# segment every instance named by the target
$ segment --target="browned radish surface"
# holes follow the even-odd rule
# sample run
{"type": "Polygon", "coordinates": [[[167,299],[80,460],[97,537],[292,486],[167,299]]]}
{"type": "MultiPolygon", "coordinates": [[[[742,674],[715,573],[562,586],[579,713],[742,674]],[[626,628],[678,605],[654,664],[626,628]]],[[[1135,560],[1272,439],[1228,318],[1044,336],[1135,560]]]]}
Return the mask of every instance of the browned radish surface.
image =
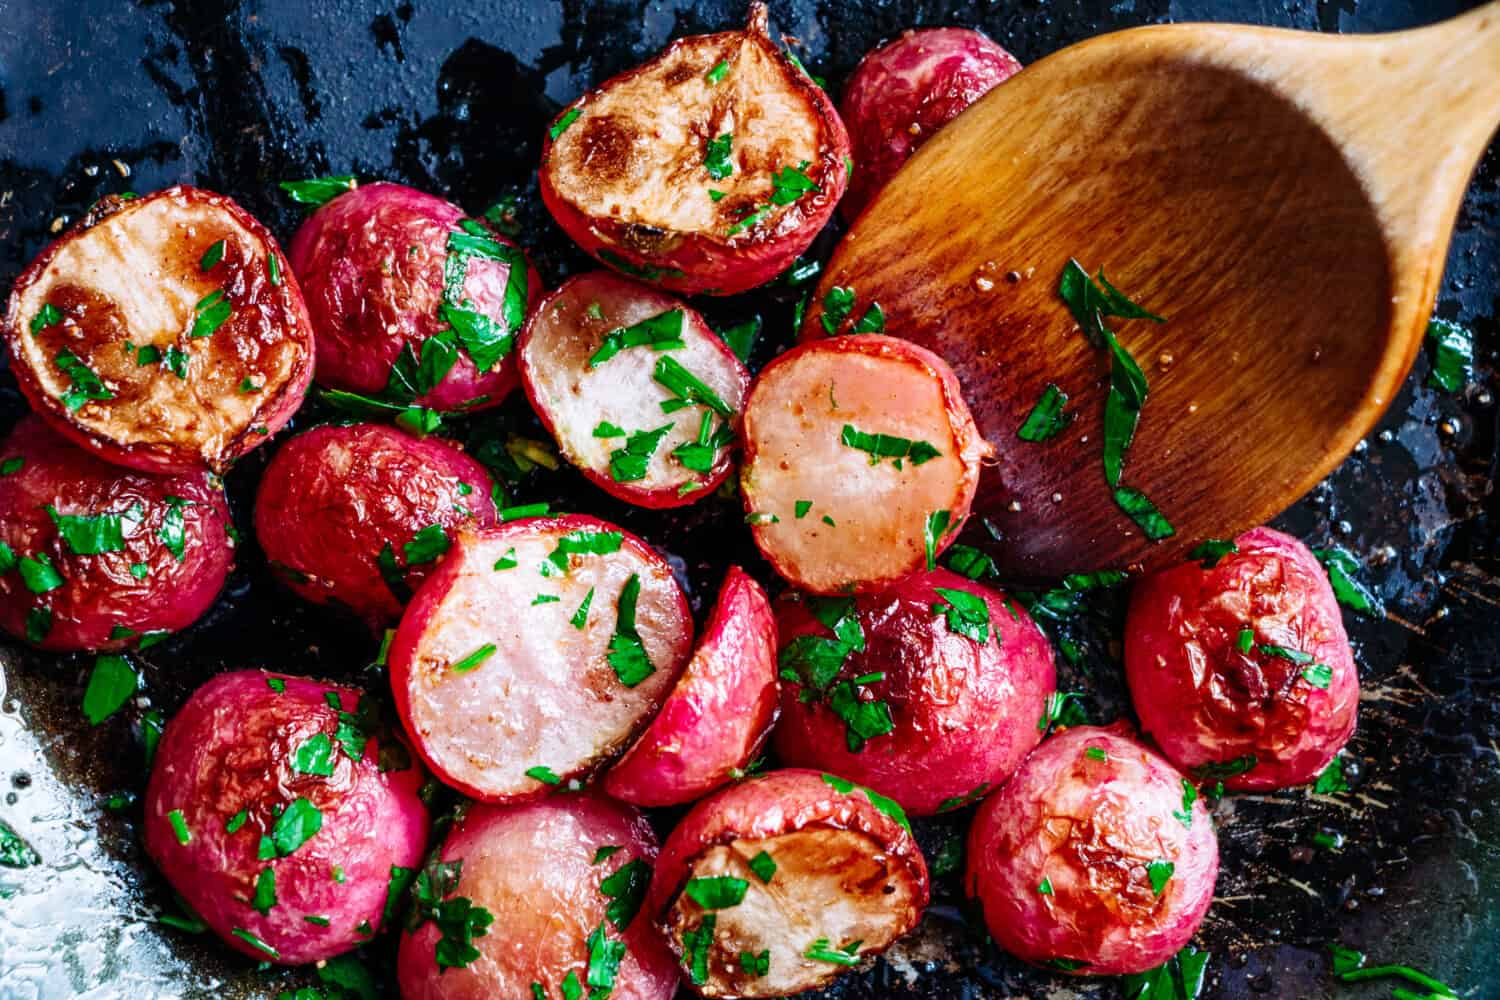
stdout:
{"type": "Polygon", "coordinates": [[[205,466],[219,471],[285,423],[302,399],[313,367],[312,331],[303,301],[284,258],[269,233],[228,198],[192,187],[173,187],[139,199],[108,198],[84,222],[48,247],[16,282],[4,330],[18,381],[33,407],[60,430],[108,460],[150,471],[187,471],[205,466]]]}
{"type": "Polygon", "coordinates": [[[748,29],[679,39],[654,60],[609,80],[554,121],[542,163],[540,191],[563,228],[588,251],[623,270],[650,277],[678,291],[730,293],[768,281],[809,243],[829,217],[847,182],[848,138],[828,97],[767,37],[765,5],[754,4],[748,29]]]}
{"type": "Polygon", "coordinates": [[[744,419],[745,452],[741,489],[758,546],[781,575],[803,589],[819,594],[874,589],[931,563],[962,527],[976,488],[981,460],[992,452],[975,427],[951,370],[934,354],[893,336],[863,335],[817,340],[785,353],[766,368],[752,388],[744,419]]]}
{"type": "Polygon", "coordinates": [[[474,798],[500,802],[536,798],[563,781],[583,776],[639,733],[672,686],[691,653],[692,623],[689,608],[666,563],[639,539],[590,516],[526,519],[460,536],[408,605],[388,653],[392,685],[402,720],[422,756],[440,779],[474,798]]]}
{"type": "Polygon", "coordinates": [[[563,455],[606,491],[629,502],[657,508],[683,505],[708,493],[728,475],[750,374],[699,314],[669,294],[603,270],[573,278],[544,301],[527,328],[520,351],[521,372],[529,399],[556,439],[563,455]]]}

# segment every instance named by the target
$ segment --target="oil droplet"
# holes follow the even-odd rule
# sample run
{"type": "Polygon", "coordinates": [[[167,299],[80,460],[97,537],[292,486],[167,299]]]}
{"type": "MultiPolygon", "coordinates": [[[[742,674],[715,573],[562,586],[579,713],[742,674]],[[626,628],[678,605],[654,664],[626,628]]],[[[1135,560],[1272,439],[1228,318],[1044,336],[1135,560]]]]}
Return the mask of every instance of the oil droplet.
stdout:
{"type": "Polygon", "coordinates": [[[1159,355],[1157,361],[1158,368],[1165,373],[1172,366],[1175,361],[1175,355],[1170,351],[1163,350],[1159,355]]]}
{"type": "Polygon", "coordinates": [[[1333,527],[1337,534],[1346,536],[1352,534],[1353,530],[1352,524],[1346,520],[1341,520],[1333,527]]]}
{"type": "Polygon", "coordinates": [[[1474,397],[1474,402],[1481,407],[1487,407],[1493,404],[1493,396],[1489,390],[1483,389],[1478,392],[1474,397]]]}
{"type": "Polygon", "coordinates": [[[1018,513],[1022,511],[1022,506],[1020,502],[1016,500],[1012,500],[1008,506],[1008,510],[1013,513],[1018,513]]]}
{"type": "Polygon", "coordinates": [[[1017,284],[1023,280],[1023,276],[1019,271],[1011,270],[1006,275],[1006,280],[1013,284],[1017,284]]]}
{"type": "Polygon", "coordinates": [[[990,278],[981,274],[976,274],[971,283],[974,290],[983,293],[992,291],[995,286],[994,281],[990,278]]]}
{"type": "Polygon", "coordinates": [[[1439,430],[1444,434],[1451,437],[1457,435],[1462,429],[1462,425],[1458,419],[1450,417],[1442,422],[1439,426],[1439,430]]]}
{"type": "Polygon", "coordinates": [[[1051,495],[1051,500],[1054,504],[1058,504],[1062,502],[1063,498],[1062,494],[1060,492],[1056,492],[1051,495]]]}
{"type": "Polygon", "coordinates": [[[1195,402],[1191,402],[1188,407],[1188,414],[1196,414],[1199,408],[1199,404],[1195,402]]]}
{"type": "Polygon", "coordinates": [[[1379,432],[1377,439],[1380,444],[1385,445],[1391,444],[1395,438],[1394,434],[1390,429],[1386,429],[1379,432]]]}

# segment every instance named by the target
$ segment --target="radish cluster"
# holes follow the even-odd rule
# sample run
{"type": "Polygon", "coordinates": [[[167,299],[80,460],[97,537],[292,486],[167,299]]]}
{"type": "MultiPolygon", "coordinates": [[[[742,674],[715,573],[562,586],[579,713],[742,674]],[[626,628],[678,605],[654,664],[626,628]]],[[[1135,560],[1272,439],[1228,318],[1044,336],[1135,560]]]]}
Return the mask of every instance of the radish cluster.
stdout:
{"type": "Polygon", "coordinates": [[[1060,700],[1051,643],[1017,599],[986,580],[974,552],[939,565],[968,520],[984,464],[1005,459],[978,431],[956,376],[940,356],[885,332],[878,303],[841,303],[844,321],[752,372],[682,294],[732,294],[772,280],[806,249],[840,203],[852,218],[919,144],[1020,65],[990,40],[962,28],[910,32],[866,57],[845,91],[843,110],[771,39],[758,3],[745,30],[690,37],[569,104],[551,125],[540,163],[540,194],[562,228],[605,266],[546,290],[524,251],[487,218],[400,184],[329,183],[286,253],[230,198],[189,187],[106,201],[43,252],[14,286],[2,330],[19,385],[34,410],[0,442],[0,629],[48,651],[125,651],[188,628],[210,608],[232,567],[234,536],[219,474],[288,424],[315,378],[329,403],[363,416],[304,429],[270,457],[254,499],[254,537],[274,576],[301,599],[350,612],[378,635],[394,712],[375,694],[285,673],[238,669],[204,684],[165,727],[145,799],[145,848],[187,905],[228,945],[255,959],[293,965],[331,958],[399,925],[398,981],[404,998],[579,996],[671,1000],[680,982],[704,997],[778,997],[824,986],[876,957],[922,920],[931,878],[909,820],[981,804],[970,828],[964,882],[999,946],[1025,961],[1083,975],[1141,973],[1165,962],[1194,935],[1211,901],[1219,860],[1213,822],[1197,787],[1212,776],[1231,789],[1274,789],[1314,781],[1353,734],[1359,682],[1332,590],[1302,543],[1264,528],[1135,584],[1123,656],[1142,735],[1123,724],[1049,732],[1060,700]],[[487,468],[435,426],[500,403],[518,385],[566,462],[615,500],[651,509],[686,507],[737,486],[753,541],[787,589],[773,602],[751,573],[730,565],[700,633],[674,567],[645,538],[600,517],[508,509],[487,468]],[[428,775],[469,799],[439,839],[429,817],[428,775]],[[660,845],[640,808],[691,806],[660,845]],[[768,750],[785,766],[756,774],[768,750]]]}

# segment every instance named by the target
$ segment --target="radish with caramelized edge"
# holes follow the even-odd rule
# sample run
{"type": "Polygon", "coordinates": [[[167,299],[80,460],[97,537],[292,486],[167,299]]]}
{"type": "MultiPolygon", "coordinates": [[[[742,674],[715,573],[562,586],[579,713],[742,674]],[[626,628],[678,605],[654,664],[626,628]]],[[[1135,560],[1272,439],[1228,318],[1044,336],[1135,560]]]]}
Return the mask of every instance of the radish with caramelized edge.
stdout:
{"type": "Polygon", "coordinates": [[[1135,585],[1125,632],[1125,673],[1143,729],[1173,762],[1203,780],[1222,780],[1228,788],[1251,790],[1275,789],[1313,782],[1350,738],[1356,725],[1359,697],[1357,670],[1334,592],[1316,557],[1299,540],[1268,528],[1257,528],[1218,548],[1213,554],[1146,577],[1135,585]]]}
{"type": "Polygon", "coordinates": [[[388,664],[398,710],[416,747],[439,779],[473,798],[494,802],[515,802],[538,798],[562,782],[583,778],[638,735],[670,691],[692,652],[691,610],[666,561],[635,536],[595,517],[572,516],[522,519],[460,536],[408,605],[389,649],[388,664]]]}
{"type": "Polygon", "coordinates": [[[655,59],[618,76],[573,103],[553,122],[542,150],[540,195],[562,228],[585,250],[613,268],[682,293],[732,294],[763,284],[785,269],[811,242],[829,219],[848,182],[850,142],[831,100],[768,36],[766,5],[754,2],[746,29],[678,39],[655,59]]]}
{"type": "Polygon", "coordinates": [[[929,899],[928,870],[903,812],[893,801],[834,775],[787,768],[734,784],[697,804],[667,838],[652,883],[647,907],[678,957],[684,978],[698,994],[709,997],[780,997],[827,985],[848,969],[881,952],[916,925],[929,899]]]}
{"type": "Polygon", "coordinates": [[[153,476],[104,462],[56,433],[36,414],[21,418],[0,446],[0,629],[52,651],[113,650],[153,643],[192,624],[209,609],[223,585],[233,562],[230,516],[221,487],[210,473],[200,471],[173,476],[153,476]]]}
{"type": "MultiPolygon", "coordinates": [[[[364,408],[397,410],[411,404],[445,411],[478,409],[499,404],[518,382],[512,349],[530,308],[541,295],[541,281],[522,250],[450,202],[403,185],[381,182],[358,186],[319,207],[297,232],[289,253],[317,330],[317,382],[331,389],[373,398],[364,408]]],[[[361,400],[334,399],[358,409],[361,400]]]]}
{"type": "Polygon", "coordinates": [[[753,383],[744,416],[744,459],[740,478],[745,506],[757,545],[779,574],[799,588],[817,595],[874,590],[923,567],[934,568],[936,558],[956,536],[967,517],[977,487],[981,462],[994,452],[976,428],[952,370],[935,354],[904,340],[880,335],[851,335],[808,342],[774,359],[753,383]]]}
{"type": "Polygon", "coordinates": [[[300,596],[315,603],[344,605],[376,630],[397,619],[406,600],[449,545],[455,531],[492,525],[496,517],[489,474],[454,443],[433,437],[418,440],[389,425],[321,426],[298,436],[278,450],[261,478],[253,514],[257,538],[277,576],[300,596]]]}
{"type": "Polygon", "coordinates": [[[627,502],[660,509],[688,504],[711,492],[728,476],[743,403],[751,379],[743,364],[693,309],[657,289],[603,271],[577,276],[552,293],[536,311],[524,334],[519,353],[523,383],[532,405],[555,438],[563,455],[601,488],[627,502]]]}
{"type": "Polygon", "coordinates": [[[775,657],[776,631],[771,608],[762,588],[738,566],[731,566],[694,655],[655,719],[628,752],[606,775],[604,788],[612,796],[644,806],[665,806],[691,802],[742,773],[756,755],[776,718],[777,688],[775,657]]]}
{"type": "Polygon", "coordinates": [[[226,196],[179,185],[142,197],[106,196],[79,223],[47,247],[18,278],[11,293],[3,331],[17,383],[35,411],[62,433],[110,462],[156,473],[190,472],[205,468],[219,472],[281,428],[300,405],[313,372],[313,331],[300,290],[272,234],[226,196]]]}
{"type": "Polygon", "coordinates": [[[162,733],[145,798],[143,827],[146,851],[189,907],[229,946],[255,959],[291,965],[326,960],[368,941],[396,916],[403,886],[422,859],[430,821],[419,790],[425,777],[373,697],[352,689],[264,671],[240,671],[217,676],[196,690],[162,733]]]}
{"type": "Polygon", "coordinates": [[[672,959],[651,922],[640,911],[659,849],[651,826],[636,809],[590,792],[512,807],[474,805],[461,809],[440,850],[429,860],[415,886],[413,911],[400,944],[396,973],[403,1000],[481,1000],[543,996],[549,998],[607,995],[613,1000],[672,1000],[678,982],[672,959]]]}
{"type": "Polygon", "coordinates": [[[1162,965],[1190,941],[1211,904],[1219,860],[1215,831],[1208,812],[1192,784],[1168,762],[1132,738],[1123,724],[1107,728],[1075,727],[1046,741],[1028,757],[1009,782],[981,806],[969,833],[965,884],[969,895],[979,901],[989,931],[1002,948],[1026,962],[1080,975],[1116,975],[1143,972],[1162,965]]]}
{"type": "Polygon", "coordinates": [[[966,28],[942,27],[904,31],[898,38],[864,56],[845,86],[839,110],[851,136],[855,167],[848,191],[839,207],[844,218],[852,221],[916,150],[968,106],[1023,68],[1015,57],[980,32],[966,28]]]}
{"type": "Polygon", "coordinates": [[[853,779],[893,798],[909,811],[925,815],[957,808],[1000,786],[1042,738],[1038,723],[1056,686],[1051,645],[1025,612],[999,593],[944,569],[906,576],[880,592],[844,597],[793,597],[778,602],[779,663],[789,684],[782,691],[782,717],[774,733],[778,757],[789,765],[821,768],[853,779]]]}

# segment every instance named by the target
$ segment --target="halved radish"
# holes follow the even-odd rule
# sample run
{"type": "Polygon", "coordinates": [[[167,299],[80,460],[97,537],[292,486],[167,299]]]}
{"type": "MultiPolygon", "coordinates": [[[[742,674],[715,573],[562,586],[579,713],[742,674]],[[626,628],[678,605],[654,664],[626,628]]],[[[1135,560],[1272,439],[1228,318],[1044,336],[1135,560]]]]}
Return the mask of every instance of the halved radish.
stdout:
{"type": "Polygon", "coordinates": [[[637,736],[673,685],[691,653],[692,623],[689,607],[666,562],[640,539],[604,521],[584,516],[526,519],[460,535],[408,605],[389,649],[388,663],[398,711],[417,749],[438,778],[472,797],[496,803],[538,798],[563,781],[582,777],[637,736]]]}
{"type": "Polygon", "coordinates": [[[929,898],[928,870],[899,805],[835,775],[789,768],[736,784],[699,803],[671,833],[658,860],[647,905],[681,963],[685,981],[699,994],[710,997],[780,997],[823,986],[869,956],[877,955],[917,924],[929,898]]]}
{"type": "Polygon", "coordinates": [[[747,29],[678,39],[654,60],[615,77],[571,105],[554,121],[542,152],[540,195],[564,230],[588,252],[613,267],[683,293],[731,294],[762,284],[781,272],[806,248],[828,220],[848,181],[850,141],[829,97],[768,38],[766,5],[753,3],[747,29]]]}
{"type": "Polygon", "coordinates": [[[226,196],[179,185],[140,198],[105,197],[81,222],[44,250],[21,275],[11,293],[3,330],[15,376],[31,406],[58,430],[106,460],[150,472],[220,471],[282,427],[301,403],[313,371],[313,334],[306,307],[286,260],[270,233],[226,196]]]}
{"type": "Polygon", "coordinates": [[[975,493],[982,461],[994,451],[979,434],[951,369],[936,355],[907,341],[880,335],[854,335],[809,342],[783,354],[766,367],[752,387],[744,417],[745,452],[741,480],[747,516],[761,551],[784,578],[806,591],[821,594],[874,590],[934,562],[963,526],[975,493]]]}
{"type": "Polygon", "coordinates": [[[663,806],[687,803],[713,790],[744,770],[760,748],[777,716],[776,631],[772,611],[762,588],[738,566],[731,566],[692,660],[649,728],[605,777],[604,788],[612,796],[643,806],[663,806]]]}
{"type": "Polygon", "coordinates": [[[519,353],[522,378],[530,402],[555,438],[564,456],[600,487],[623,500],[652,508],[681,507],[709,493],[729,475],[731,446],[737,441],[741,410],[751,377],[741,362],[694,310],[661,291],[601,270],[573,278],[550,295],[535,312],[524,333],[519,353]]]}

